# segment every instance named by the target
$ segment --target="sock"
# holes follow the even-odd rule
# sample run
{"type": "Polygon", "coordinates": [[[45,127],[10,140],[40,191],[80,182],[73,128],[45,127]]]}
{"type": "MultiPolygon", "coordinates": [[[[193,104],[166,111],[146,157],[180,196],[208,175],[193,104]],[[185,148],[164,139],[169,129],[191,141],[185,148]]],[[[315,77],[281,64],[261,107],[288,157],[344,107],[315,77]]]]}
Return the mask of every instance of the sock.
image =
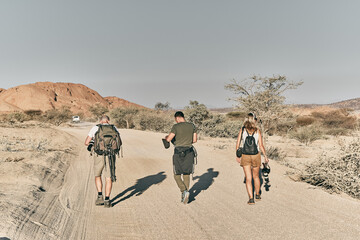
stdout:
{"type": "Polygon", "coordinates": [[[101,196],[102,194],[102,192],[98,192],[98,195],[101,196]]]}
{"type": "Polygon", "coordinates": [[[109,200],[109,197],[105,197],[105,200],[109,200]]]}

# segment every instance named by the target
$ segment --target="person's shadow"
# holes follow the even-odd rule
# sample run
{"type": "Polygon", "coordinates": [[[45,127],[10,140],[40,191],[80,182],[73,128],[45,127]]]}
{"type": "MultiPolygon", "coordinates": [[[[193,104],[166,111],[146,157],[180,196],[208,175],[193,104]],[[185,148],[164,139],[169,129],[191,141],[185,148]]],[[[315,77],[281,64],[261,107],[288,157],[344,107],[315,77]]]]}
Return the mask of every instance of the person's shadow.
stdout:
{"type": "Polygon", "coordinates": [[[214,178],[218,177],[219,173],[218,171],[213,171],[213,168],[209,168],[206,173],[205,173],[200,176],[196,176],[192,179],[194,180],[198,179],[198,181],[193,185],[189,191],[190,193],[189,203],[196,200],[195,198],[203,191],[207,190],[212,184],[214,182],[214,178]]]}
{"type": "Polygon", "coordinates": [[[164,172],[159,172],[159,173],[152,175],[147,176],[143,178],[137,179],[136,184],[126,189],[122,192],[120,193],[111,200],[113,206],[134,196],[138,196],[142,194],[149,188],[153,185],[158,184],[159,184],[164,180],[166,179],[166,175],[164,175],[164,172]],[[130,193],[127,195],[125,194],[130,193]]]}

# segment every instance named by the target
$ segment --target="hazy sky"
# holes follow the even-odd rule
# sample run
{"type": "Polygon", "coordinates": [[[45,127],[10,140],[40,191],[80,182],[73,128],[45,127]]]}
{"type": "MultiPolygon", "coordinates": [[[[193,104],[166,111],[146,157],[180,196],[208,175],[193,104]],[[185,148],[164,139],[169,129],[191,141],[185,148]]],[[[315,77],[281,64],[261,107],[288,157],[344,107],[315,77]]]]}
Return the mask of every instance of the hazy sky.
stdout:
{"type": "Polygon", "coordinates": [[[233,78],[241,80],[254,74],[265,76],[281,74],[295,81],[304,80],[303,86],[288,93],[287,103],[328,103],[353,98],[360,97],[360,0],[261,0],[234,1],[226,0],[112,0],[86,0],[82,1],[70,0],[2,0],[0,4],[0,87],[5,88],[41,81],[81,83],[97,91],[103,96],[117,96],[153,108],[155,103],[169,101],[172,107],[183,107],[191,100],[196,100],[209,106],[220,107],[233,105],[226,100],[230,95],[223,85],[233,78]]]}

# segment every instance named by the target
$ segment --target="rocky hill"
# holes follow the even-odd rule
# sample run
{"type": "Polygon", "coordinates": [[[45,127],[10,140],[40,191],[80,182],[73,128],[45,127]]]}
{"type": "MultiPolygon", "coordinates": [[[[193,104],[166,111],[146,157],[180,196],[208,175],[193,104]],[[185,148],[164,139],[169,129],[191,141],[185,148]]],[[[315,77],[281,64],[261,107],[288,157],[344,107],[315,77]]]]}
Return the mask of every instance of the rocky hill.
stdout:
{"type": "Polygon", "coordinates": [[[339,108],[347,108],[355,110],[360,110],[360,98],[356,98],[348,100],[347,100],[331,104],[329,104],[329,106],[339,108]]]}
{"type": "Polygon", "coordinates": [[[301,115],[308,115],[315,111],[320,112],[328,112],[332,111],[336,109],[350,109],[354,111],[354,114],[359,115],[360,109],[360,98],[356,98],[354,99],[346,100],[330,104],[299,104],[291,105],[291,111],[295,113],[301,115]]]}
{"type": "Polygon", "coordinates": [[[103,98],[109,103],[109,108],[111,109],[119,107],[119,106],[126,107],[144,108],[145,107],[128,101],[117,97],[111,96],[112,97],[107,97],[103,98]]]}
{"type": "Polygon", "coordinates": [[[91,106],[98,103],[110,109],[118,107],[129,107],[144,108],[143,106],[115,97],[103,97],[97,92],[81,84],[66,83],[38,82],[32,84],[22,85],[8,89],[9,90],[0,89],[0,112],[12,112],[17,111],[38,110],[45,111],[53,109],[58,109],[64,106],[70,107],[71,111],[75,113],[79,113],[81,112],[87,115],[89,114],[88,109],[91,106]]]}

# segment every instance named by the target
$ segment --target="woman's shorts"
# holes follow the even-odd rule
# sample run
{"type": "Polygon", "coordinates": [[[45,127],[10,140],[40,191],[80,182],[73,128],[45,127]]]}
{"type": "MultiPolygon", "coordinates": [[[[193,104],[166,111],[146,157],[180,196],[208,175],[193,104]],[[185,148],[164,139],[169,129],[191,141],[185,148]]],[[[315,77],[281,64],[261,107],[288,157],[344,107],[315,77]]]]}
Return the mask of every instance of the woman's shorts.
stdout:
{"type": "Polygon", "coordinates": [[[105,167],[104,156],[96,155],[98,154],[93,154],[94,166],[94,173],[95,177],[100,177],[102,174],[104,178],[109,178],[111,177],[109,163],[107,157],[106,160],[106,165],[105,167]]]}
{"type": "Polygon", "coordinates": [[[241,158],[241,166],[249,166],[249,165],[253,167],[260,167],[261,165],[261,156],[259,152],[258,154],[254,155],[247,155],[243,154],[241,158]]]}

